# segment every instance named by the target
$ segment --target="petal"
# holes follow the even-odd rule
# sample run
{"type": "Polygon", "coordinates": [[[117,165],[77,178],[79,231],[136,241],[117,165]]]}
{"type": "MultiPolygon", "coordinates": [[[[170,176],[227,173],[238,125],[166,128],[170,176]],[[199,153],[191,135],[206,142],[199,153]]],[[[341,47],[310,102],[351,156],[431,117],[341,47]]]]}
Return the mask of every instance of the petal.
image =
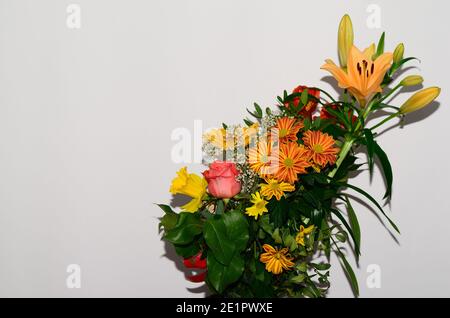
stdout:
{"type": "Polygon", "coordinates": [[[339,67],[332,61],[330,60],[326,60],[326,64],[324,64],[321,68],[331,73],[336,80],[337,80],[340,87],[343,88],[347,88],[349,85],[348,79],[348,75],[339,67]]]}
{"type": "Polygon", "coordinates": [[[267,253],[271,253],[272,254],[276,253],[276,251],[271,245],[265,244],[264,243],[263,248],[267,253]]]}
{"type": "Polygon", "coordinates": [[[376,48],[375,44],[373,43],[363,51],[363,55],[370,61],[371,61],[374,54],[375,54],[376,48]]]}
{"type": "Polygon", "coordinates": [[[198,211],[198,210],[202,204],[202,202],[200,198],[195,198],[185,205],[181,207],[185,212],[189,212],[193,213],[198,211]]]}

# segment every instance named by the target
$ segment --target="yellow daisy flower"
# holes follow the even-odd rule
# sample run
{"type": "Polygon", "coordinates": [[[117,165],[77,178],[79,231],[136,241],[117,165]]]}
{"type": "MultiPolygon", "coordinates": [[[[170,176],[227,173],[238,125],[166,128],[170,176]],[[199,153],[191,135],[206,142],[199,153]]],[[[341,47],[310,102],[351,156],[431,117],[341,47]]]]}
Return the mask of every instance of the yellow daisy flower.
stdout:
{"type": "Polygon", "coordinates": [[[288,248],[284,248],[280,249],[276,248],[264,243],[263,248],[266,252],[260,255],[260,261],[265,264],[265,269],[270,272],[276,275],[281,274],[284,270],[288,270],[296,264],[292,263],[293,259],[288,253],[288,248]]]}
{"type": "Polygon", "coordinates": [[[246,212],[245,212],[247,215],[255,217],[255,220],[264,213],[269,211],[268,210],[265,206],[269,203],[267,201],[262,198],[259,192],[257,192],[251,195],[251,203],[253,203],[253,206],[246,208],[246,212]]]}
{"type": "Polygon", "coordinates": [[[261,188],[261,193],[266,199],[270,200],[274,195],[278,201],[280,200],[283,195],[287,192],[291,192],[295,190],[295,186],[285,182],[280,182],[275,179],[272,178],[267,180],[267,184],[260,184],[261,188]]]}
{"type": "Polygon", "coordinates": [[[302,225],[300,228],[299,232],[296,237],[296,242],[300,245],[305,246],[305,240],[304,240],[307,234],[308,236],[314,229],[314,225],[312,225],[306,228],[302,225]]]}

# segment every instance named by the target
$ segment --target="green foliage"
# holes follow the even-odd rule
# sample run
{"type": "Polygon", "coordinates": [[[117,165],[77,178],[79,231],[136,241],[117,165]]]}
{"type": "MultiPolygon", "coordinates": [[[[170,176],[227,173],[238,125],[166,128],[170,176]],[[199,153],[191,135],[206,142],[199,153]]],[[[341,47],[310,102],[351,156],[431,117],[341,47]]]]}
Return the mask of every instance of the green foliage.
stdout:
{"type": "Polygon", "coordinates": [[[244,270],[244,259],[240,255],[236,254],[230,260],[228,265],[225,265],[216,259],[217,254],[209,253],[207,257],[207,265],[208,271],[207,280],[210,285],[220,294],[224,291],[226,287],[233,283],[237,281],[242,274],[244,270]]]}
{"type": "Polygon", "coordinates": [[[218,293],[222,293],[226,287],[237,280],[243,272],[245,260],[241,253],[245,250],[249,238],[248,223],[243,214],[239,211],[231,211],[221,215],[217,215],[205,222],[204,229],[204,238],[207,245],[210,249],[208,253],[208,281],[218,293]]]}
{"type": "Polygon", "coordinates": [[[202,233],[202,222],[200,218],[199,214],[195,213],[181,212],[177,221],[174,227],[170,229],[165,231],[164,239],[174,244],[181,245],[185,245],[191,243],[195,238],[197,236],[202,233]]]}

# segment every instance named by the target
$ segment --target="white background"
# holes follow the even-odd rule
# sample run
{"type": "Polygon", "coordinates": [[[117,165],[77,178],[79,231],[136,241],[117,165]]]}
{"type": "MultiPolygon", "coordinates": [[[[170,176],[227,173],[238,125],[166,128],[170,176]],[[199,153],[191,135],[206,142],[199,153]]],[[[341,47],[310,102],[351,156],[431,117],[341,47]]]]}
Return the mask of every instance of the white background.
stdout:
{"type": "MultiPolygon", "coordinates": [[[[450,25],[448,1],[364,1],[158,0],[80,0],[82,25],[79,30],[67,29],[66,22],[68,0],[0,0],[0,296],[118,296],[161,297],[176,296],[203,297],[205,289],[186,281],[177,263],[167,257],[156,226],[161,212],[153,203],[171,202],[167,187],[180,165],[171,162],[171,132],[178,127],[193,129],[194,120],[202,119],[206,128],[225,122],[236,123],[245,115],[245,108],[256,101],[265,106],[274,105],[276,95],[299,84],[318,85],[332,92],[332,86],[320,80],[328,74],[319,69],[326,57],[336,59],[336,31],[341,16],[348,12],[353,18],[358,46],[363,47],[377,40],[383,30],[387,31],[387,49],[392,50],[399,41],[405,42],[406,54],[419,57],[422,63],[408,73],[422,73],[427,86],[438,85],[443,88],[440,103],[407,119],[411,125],[394,129],[379,139],[390,157],[394,171],[394,193],[390,213],[402,230],[397,243],[369,209],[356,205],[362,229],[362,256],[358,273],[362,297],[450,296],[449,250],[450,232],[449,147],[449,66],[450,46],[447,35],[450,25]],[[66,266],[75,263],[82,267],[82,289],[67,289],[66,284],[66,266]],[[368,264],[381,265],[381,289],[368,289],[366,283],[368,264]],[[371,2],[381,7],[381,29],[368,29],[366,9],[371,2]]],[[[352,297],[351,290],[338,263],[333,263],[331,297],[352,297]]],[[[367,173],[362,173],[353,183],[362,186],[381,200],[384,183],[377,173],[370,186],[367,173]]],[[[193,163],[189,168],[198,172],[204,168],[193,163]]],[[[408,95],[397,98],[399,104],[408,95]]]]}

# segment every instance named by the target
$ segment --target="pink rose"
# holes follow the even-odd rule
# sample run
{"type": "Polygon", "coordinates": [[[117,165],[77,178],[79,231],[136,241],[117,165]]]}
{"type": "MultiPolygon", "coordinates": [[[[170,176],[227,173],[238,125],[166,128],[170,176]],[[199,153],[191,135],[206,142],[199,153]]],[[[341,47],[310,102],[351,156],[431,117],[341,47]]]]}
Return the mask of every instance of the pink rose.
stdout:
{"type": "Polygon", "coordinates": [[[208,189],[209,193],[215,197],[220,198],[230,198],[238,194],[241,190],[241,186],[240,182],[235,179],[239,174],[235,164],[230,162],[216,161],[210,165],[209,170],[204,171],[203,174],[208,183],[208,189]]]}

